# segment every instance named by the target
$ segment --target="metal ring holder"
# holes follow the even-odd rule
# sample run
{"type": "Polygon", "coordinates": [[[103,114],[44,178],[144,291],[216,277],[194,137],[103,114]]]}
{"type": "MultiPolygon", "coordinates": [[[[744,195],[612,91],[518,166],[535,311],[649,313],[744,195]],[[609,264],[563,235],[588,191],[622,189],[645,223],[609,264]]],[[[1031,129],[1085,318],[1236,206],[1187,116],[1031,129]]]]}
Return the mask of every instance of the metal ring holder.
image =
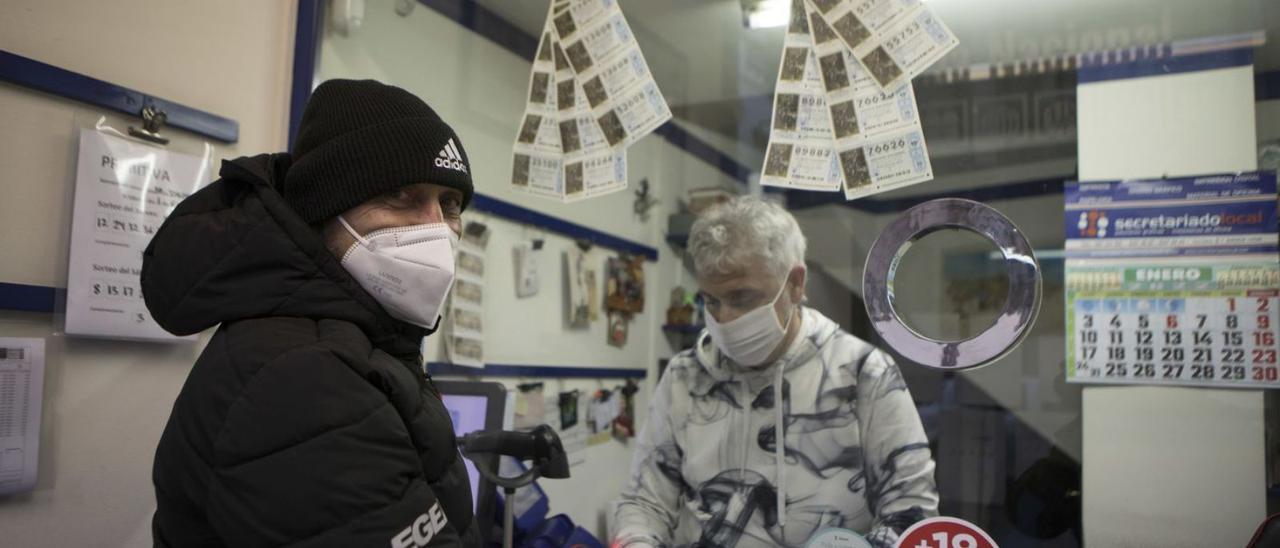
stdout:
{"type": "Polygon", "coordinates": [[[972,200],[947,198],[929,201],[911,208],[890,223],[878,237],[868,256],[864,271],[863,295],[873,327],[890,346],[904,357],[925,366],[946,370],[963,370],[986,365],[1006,355],[1026,337],[1037,316],[1041,297],[1041,280],[1038,265],[1030,245],[1023,234],[1010,220],[994,209],[972,200]],[[996,321],[985,331],[968,339],[956,341],[940,341],[919,334],[904,323],[894,309],[894,280],[900,260],[913,243],[933,232],[948,228],[969,230],[981,235],[995,244],[1002,253],[1009,279],[1009,291],[1005,305],[996,321]]]}

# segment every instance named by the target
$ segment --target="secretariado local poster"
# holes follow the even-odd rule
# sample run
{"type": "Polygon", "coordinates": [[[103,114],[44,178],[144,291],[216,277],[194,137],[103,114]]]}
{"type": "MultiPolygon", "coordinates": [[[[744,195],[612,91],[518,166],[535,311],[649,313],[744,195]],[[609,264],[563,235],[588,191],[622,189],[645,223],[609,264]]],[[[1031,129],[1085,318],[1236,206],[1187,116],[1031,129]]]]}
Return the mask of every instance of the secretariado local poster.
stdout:
{"type": "Polygon", "coordinates": [[[1066,378],[1070,382],[1260,388],[1280,388],[1277,359],[1277,327],[1280,323],[1280,260],[1278,254],[1276,174],[1258,172],[1172,179],[1070,183],[1065,187],[1066,237],[1066,378]]]}
{"type": "Polygon", "coordinates": [[[155,232],[179,202],[209,182],[211,174],[211,159],[207,147],[204,157],[170,151],[92,129],[83,129],[80,134],[68,271],[66,334],[111,338],[166,341],[178,339],[155,324],[145,306],[139,281],[143,252],[155,232]]]}

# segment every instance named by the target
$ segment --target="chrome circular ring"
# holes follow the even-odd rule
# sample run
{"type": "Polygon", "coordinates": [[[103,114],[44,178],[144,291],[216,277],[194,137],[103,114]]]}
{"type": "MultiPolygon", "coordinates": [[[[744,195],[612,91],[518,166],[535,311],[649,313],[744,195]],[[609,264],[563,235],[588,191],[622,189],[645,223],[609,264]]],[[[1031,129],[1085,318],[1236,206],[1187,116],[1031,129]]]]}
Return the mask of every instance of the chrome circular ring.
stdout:
{"type": "Polygon", "coordinates": [[[996,210],[978,202],[962,199],[947,198],[929,201],[911,208],[895,219],[882,231],[869,253],[864,270],[863,296],[873,327],[891,347],[903,356],[919,364],[944,370],[964,370],[986,365],[1006,355],[1025,338],[1037,316],[1041,297],[1041,280],[1039,266],[1032,249],[1022,232],[1008,219],[996,210]],[[995,244],[1002,253],[1009,279],[1009,290],[1004,308],[992,326],[976,336],[961,341],[940,341],[919,334],[905,324],[894,309],[894,280],[900,260],[913,243],[935,231],[948,228],[969,230],[983,236],[995,244]]]}

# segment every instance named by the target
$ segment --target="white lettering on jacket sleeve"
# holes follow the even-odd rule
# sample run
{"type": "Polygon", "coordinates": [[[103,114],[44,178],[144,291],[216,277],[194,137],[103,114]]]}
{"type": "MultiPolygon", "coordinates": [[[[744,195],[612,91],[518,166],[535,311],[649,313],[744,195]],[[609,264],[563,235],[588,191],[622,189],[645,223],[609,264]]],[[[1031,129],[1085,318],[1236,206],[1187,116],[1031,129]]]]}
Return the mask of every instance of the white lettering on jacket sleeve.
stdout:
{"type": "Polygon", "coordinates": [[[422,548],[429,544],[434,537],[449,523],[438,502],[425,513],[418,516],[411,525],[401,531],[390,540],[391,548],[422,548]]]}

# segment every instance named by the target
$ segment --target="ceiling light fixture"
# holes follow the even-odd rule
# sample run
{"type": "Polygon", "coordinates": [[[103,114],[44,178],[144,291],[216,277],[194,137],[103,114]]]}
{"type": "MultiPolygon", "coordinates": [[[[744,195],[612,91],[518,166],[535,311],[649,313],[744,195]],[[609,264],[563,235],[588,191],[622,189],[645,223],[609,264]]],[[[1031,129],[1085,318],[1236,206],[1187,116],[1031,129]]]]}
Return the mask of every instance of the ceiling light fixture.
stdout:
{"type": "Polygon", "coordinates": [[[780,27],[787,25],[790,14],[790,0],[739,0],[742,9],[744,26],[754,29],[780,27]]]}

